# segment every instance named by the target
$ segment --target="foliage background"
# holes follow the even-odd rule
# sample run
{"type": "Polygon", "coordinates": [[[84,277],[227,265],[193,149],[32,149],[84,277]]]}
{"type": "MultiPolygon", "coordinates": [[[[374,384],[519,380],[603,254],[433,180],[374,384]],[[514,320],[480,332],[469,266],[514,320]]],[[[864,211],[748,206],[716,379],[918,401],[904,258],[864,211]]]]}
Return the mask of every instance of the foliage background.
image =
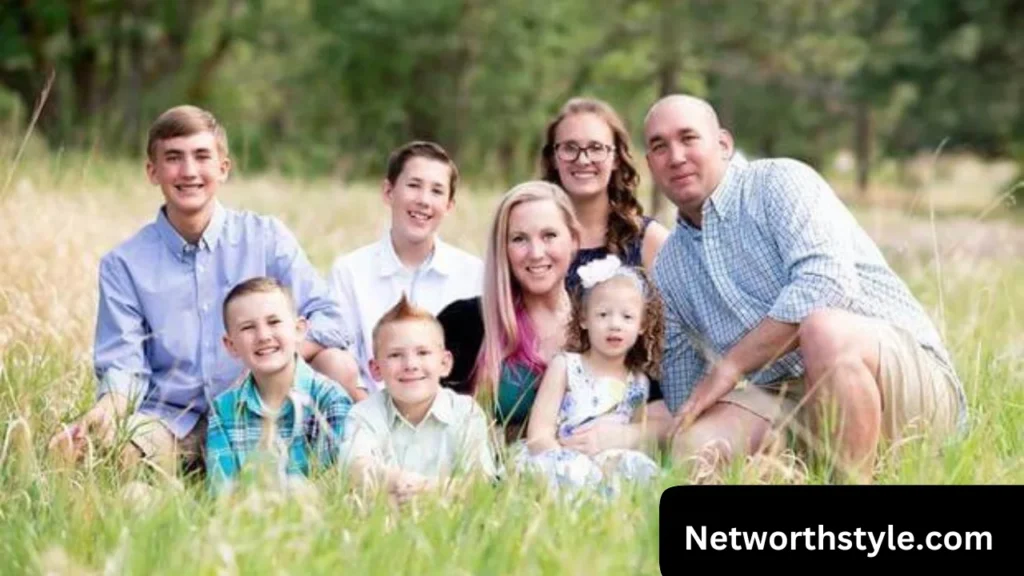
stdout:
{"type": "MultiPolygon", "coordinates": [[[[138,492],[137,478],[117,477],[108,454],[96,453],[79,470],[62,470],[45,459],[46,439],[93,402],[91,355],[99,256],[153,218],[160,194],[144,181],[141,160],[147,124],[165,108],[186,101],[213,109],[228,127],[237,172],[223,192],[225,203],[280,216],[322,272],[338,254],[377,239],[388,218],[377,191],[388,149],[411,138],[432,138],[453,151],[468,181],[441,234],[455,244],[480,255],[498,194],[516,181],[536,174],[536,154],[545,123],[567,98],[583,93],[607,99],[620,111],[637,142],[645,108],[661,94],[682,89],[711,99],[748,157],[773,154],[798,157],[821,168],[939,326],[968,392],[971,430],[937,455],[925,446],[883,447],[876,480],[896,484],[1024,484],[1024,316],[1024,228],[1007,203],[1024,163],[1024,3],[1007,0],[751,0],[521,1],[275,0],[8,0],[0,3],[0,483],[0,574],[238,574],[325,573],[550,574],[657,573],[660,489],[690,481],[684,466],[667,465],[657,487],[633,489],[614,502],[556,500],[521,477],[495,488],[479,486],[455,501],[428,501],[400,514],[382,501],[354,497],[333,474],[316,479],[317,491],[289,501],[258,486],[235,502],[209,503],[201,487],[156,484],[156,492],[138,492]]],[[[829,483],[829,466],[782,452],[744,461],[709,482],[829,483]]],[[[673,221],[643,173],[643,202],[669,227],[673,221]]]]}
{"type": "Polygon", "coordinates": [[[638,141],[644,110],[661,94],[683,90],[711,99],[747,156],[790,155],[827,171],[838,152],[847,151],[855,159],[854,188],[866,194],[874,177],[903,174],[903,160],[940,149],[1024,163],[1024,5],[1014,0],[757,0],[724,3],[711,0],[433,0],[429,2],[394,0],[197,0],[13,0],[0,7],[0,117],[13,132],[27,124],[51,73],[54,80],[36,127],[51,149],[74,148],[137,156],[143,148],[147,124],[162,110],[185,101],[213,109],[228,127],[238,168],[245,172],[271,170],[308,177],[378,178],[388,150],[411,138],[435,139],[451,151],[470,178],[502,185],[533,175],[544,124],[568,97],[584,94],[606,99],[619,110],[638,141]]]}

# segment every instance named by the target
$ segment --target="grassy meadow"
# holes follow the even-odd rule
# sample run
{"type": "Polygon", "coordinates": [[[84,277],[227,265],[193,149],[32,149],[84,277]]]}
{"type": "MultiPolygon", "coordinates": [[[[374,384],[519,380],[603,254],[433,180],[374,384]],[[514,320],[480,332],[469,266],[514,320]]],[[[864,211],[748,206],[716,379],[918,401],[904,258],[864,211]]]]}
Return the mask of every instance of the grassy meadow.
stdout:
{"type": "MultiPolygon", "coordinates": [[[[0,201],[0,427],[0,574],[266,574],[297,573],[552,574],[658,574],[658,504],[662,489],[689,481],[685,468],[666,464],[665,475],[656,486],[625,491],[619,499],[566,501],[552,498],[529,479],[512,477],[499,487],[475,486],[456,499],[423,501],[398,513],[383,500],[354,495],[333,473],[315,479],[316,491],[302,491],[289,499],[269,489],[253,489],[230,501],[210,502],[201,487],[155,481],[158,490],[132,498],[138,484],[114,474],[110,456],[98,452],[79,470],[62,470],[45,461],[46,440],[64,423],[88,408],[93,400],[91,349],[97,294],[97,265],[100,255],[153,219],[160,202],[159,190],[147,184],[142,167],[83,156],[26,154],[16,166],[0,162],[0,178],[11,179],[0,201]]],[[[967,390],[971,412],[971,431],[937,455],[918,443],[885,451],[878,465],[878,483],[1024,484],[1024,323],[1018,303],[1024,301],[1024,231],[1017,218],[1001,218],[1002,202],[988,189],[951,188],[951,199],[970,202],[937,219],[929,220],[929,186],[891,193],[914,199],[900,208],[857,208],[858,216],[941,327],[967,390]]],[[[312,261],[325,273],[336,254],[377,239],[388,219],[374,182],[348,186],[331,180],[302,182],[234,175],[221,196],[226,204],[279,215],[299,237],[312,261]]],[[[827,465],[784,452],[739,464],[713,481],[732,483],[822,483],[830,480],[827,465]]],[[[490,215],[500,191],[473,190],[471,185],[458,190],[458,207],[443,227],[444,238],[479,255],[483,252],[490,215]]],[[[660,221],[672,223],[666,207],[660,221]]]]}

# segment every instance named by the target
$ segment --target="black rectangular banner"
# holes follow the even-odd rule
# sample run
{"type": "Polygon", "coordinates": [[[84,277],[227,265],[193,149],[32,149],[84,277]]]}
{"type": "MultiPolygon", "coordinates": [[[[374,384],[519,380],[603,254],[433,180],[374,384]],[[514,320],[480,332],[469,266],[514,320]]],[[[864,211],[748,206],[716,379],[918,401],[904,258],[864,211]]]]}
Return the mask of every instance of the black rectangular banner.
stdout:
{"type": "Polygon", "coordinates": [[[1019,570],[1019,552],[1024,551],[1024,517],[1024,486],[983,485],[761,486],[672,486],[661,495],[659,524],[659,561],[663,574],[691,573],[705,562],[724,569],[752,561],[765,568],[781,560],[777,568],[830,566],[834,569],[848,565],[896,566],[905,561],[908,567],[970,565],[999,572],[1019,570]],[[839,562],[835,564],[805,564],[809,562],[839,562]]]}

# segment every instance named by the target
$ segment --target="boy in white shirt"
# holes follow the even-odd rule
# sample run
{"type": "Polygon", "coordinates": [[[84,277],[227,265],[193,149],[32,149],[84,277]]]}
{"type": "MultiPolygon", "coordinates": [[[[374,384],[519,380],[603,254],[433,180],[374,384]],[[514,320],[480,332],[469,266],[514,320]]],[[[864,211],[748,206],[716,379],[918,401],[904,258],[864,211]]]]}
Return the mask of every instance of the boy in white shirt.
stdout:
{"type": "Polygon", "coordinates": [[[459,175],[455,164],[443,148],[433,142],[413,141],[395,150],[389,158],[386,177],[382,183],[383,200],[391,209],[390,228],[378,241],[338,257],[332,265],[329,280],[331,292],[342,306],[342,317],[356,342],[353,347],[363,380],[371,393],[383,385],[370,374],[369,363],[373,348],[371,331],[384,312],[396,304],[403,293],[416,305],[436,315],[452,301],[479,296],[482,291],[483,263],[480,258],[442,241],[437,232],[445,216],[454,208],[456,187],[459,175]]]}
{"type": "Polygon", "coordinates": [[[493,481],[498,477],[494,447],[491,442],[489,424],[484,412],[472,397],[441,386],[440,380],[449,374],[453,356],[444,346],[444,331],[434,315],[410,304],[403,294],[397,304],[384,314],[372,333],[374,355],[370,365],[371,372],[385,385],[349,410],[338,458],[359,486],[373,490],[382,488],[400,504],[420,493],[460,484],[475,477],[493,481]]]}

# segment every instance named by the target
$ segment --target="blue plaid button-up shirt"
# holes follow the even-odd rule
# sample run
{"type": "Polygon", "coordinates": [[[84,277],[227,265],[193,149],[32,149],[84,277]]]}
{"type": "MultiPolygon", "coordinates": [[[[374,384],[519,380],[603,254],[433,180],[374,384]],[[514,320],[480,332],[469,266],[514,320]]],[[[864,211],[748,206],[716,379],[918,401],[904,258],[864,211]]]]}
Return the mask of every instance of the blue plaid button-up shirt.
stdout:
{"type": "MultiPolygon", "coordinates": [[[[297,355],[294,385],[276,418],[277,436],[273,439],[282,446],[283,460],[278,463],[287,475],[308,476],[315,463],[319,467],[329,467],[335,463],[344,434],[344,424],[353,403],[341,386],[315,372],[297,355]]],[[[215,492],[219,492],[238,478],[249,457],[257,450],[263,433],[265,409],[251,373],[239,387],[227,390],[213,400],[209,414],[205,459],[209,486],[215,492]]]]}
{"type": "MultiPolygon", "coordinates": [[[[739,157],[732,159],[721,183],[702,208],[702,229],[697,229],[680,216],[677,226],[659,252],[653,276],[665,302],[666,336],[661,385],[669,410],[676,411],[710,367],[709,360],[718,360],[767,316],[781,322],[798,323],[818,308],[835,308],[893,323],[915,335],[920,343],[953,372],[953,364],[931,320],[903,282],[889,267],[880,251],[820,175],[804,163],[789,159],[767,159],[750,162],[739,157]]],[[[801,377],[805,371],[798,348],[748,377],[754,385],[801,377]]],[[[961,417],[966,402],[960,389],[961,417]]]]}
{"type": "Polygon", "coordinates": [[[159,416],[179,439],[189,433],[207,408],[207,402],[241,378],[244,366],[227,352],[222,343],[224,328],[221,309],[225,295],[238,283],[254,276],[273,276],[292,291],[299,313],[310,321],[309,339],[326,347],[347,348],[352,340],[343,325],[339,303],[330,296],[328,286],[310,262],[294,236],[278,218],[226,209],[218,203],[211,221],[197,244],[188,244],[172,226],[161,208],[155,220],[104,256],[99,265],[99,301],[94,353],[98,397],[113,390],[129,397],[140,412],[159,416]]]}

